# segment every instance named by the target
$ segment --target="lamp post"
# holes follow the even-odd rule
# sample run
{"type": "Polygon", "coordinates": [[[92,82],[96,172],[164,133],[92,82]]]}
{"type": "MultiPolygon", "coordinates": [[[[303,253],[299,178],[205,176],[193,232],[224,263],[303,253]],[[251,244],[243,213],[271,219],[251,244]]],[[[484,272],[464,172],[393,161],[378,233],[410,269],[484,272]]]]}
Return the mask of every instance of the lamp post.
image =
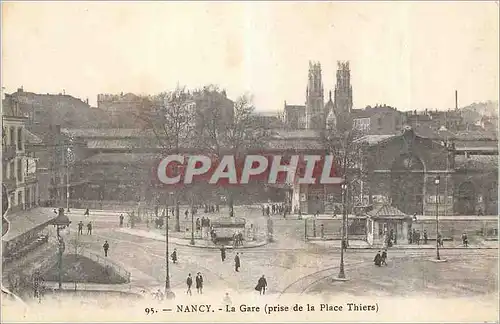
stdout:
{"type": "Polygon", "coordinates": [[[69,205],[70,197],[70,167],[74,160],[74,157],[73,152],[70,147],[68,147],[66,153],[66,203],[66,209],[69,214],[70,210],[69,205]]]}
{"type": "Polygon", "coordinates": [[[338,276],[339,279],[345,279],[344,264],[344,251],[345,221],[346,215],[345,196],[345,192],[347,188],[347,186],[344,182],[341,186],[342,204],[343,211],[342,213],[342,217],[341,238],[341,253],[340,264],[340,268],[338,276]]]}
{"type": "Polygon", "coordinates": [[[194,199],[192,193],[190,195],[190,203],[191,221],[191,236],[190,245],[195,245],[195,240],[194,233],[195,229],[194,220],[194,199]]]}
{"type": "Polygon", "coordinates": [[[437,176],[434,182],[436,186],[436,259],[438,260],[442,260],[440,259],[439,248],[439,239],[438,241],[439,233],[439,217],[438,213],[439,205],[439,190],[440,178],[441,177],[437,176]]]}
{"type": "Polygon", "coordinates": [[[65,249],[65,244],[60,234],[60,230],[65,228],[65,227],[70,225],[71,221],[69,219],[64,213],[64,208],[59,208],[58,212],[58,216],[51,223],[56,227],[56,231],[57,235],[59,252],[58,255],[59,272],[58,275],[58,285],[60,291],[62,288],[62,256],[65,249]]]}

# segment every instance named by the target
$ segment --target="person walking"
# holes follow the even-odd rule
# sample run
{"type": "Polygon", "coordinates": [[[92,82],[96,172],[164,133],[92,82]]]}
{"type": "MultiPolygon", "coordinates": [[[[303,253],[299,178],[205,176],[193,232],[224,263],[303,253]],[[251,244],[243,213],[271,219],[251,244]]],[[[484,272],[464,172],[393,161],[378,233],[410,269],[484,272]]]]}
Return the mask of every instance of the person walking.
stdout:
{"type": "Polygon", "coordinates": [[[203,278],[200,272],[198,272],[196,278],[196,284],[197,292],[200,294],[202,294],[203,284],[203,278]]]}
{"type": "Polygon", "coordinates": [[[466,247],[468,247],[468,237],[466,233],[464,232],[462,235],[463,246],[464,245],[466,247]]]}
{"type": "Polygon", "coordinates": [[[84,216],[87,217],[89,216],[89,209],[87,208],[84,213],[84,216]]]}
{"type": "Polygon", "coordinates": [[[325,238],[324,225],[325,224],[321,224],[320,229],[320,235],[322,240],[326,239],[325,238]]]}
{"type": "Polygon", "coordinates": [[[224,305],[229,306],[233,305],[232,304],[231,297],[230,299],[229,293],[226,292],[225,296],[223,300],[224,305]]]}
{"type": "Polygon", "coordinates": [[[240,260],[239,253],[236,253],[236,255],[234,259],[235,263],[235,271],[238,272],[239,272],[239,269],[241,265],[240,260]]]}
{"type": "Polygon", "coordinates": [[[123,214],[120,214],[119,219],[120,228],[121,227],[123,227],[124,219],[124,218],[123,214]]]}
{"type": "Polygon", "coordinates": [[[185,214],[185,219],[188,219],[189,209],[186,209],[185,214]]]}
{"type": "Polygon", "coordinates": [[[255,290],[259,291],[260,295],[265,295],[265,291],[267,287],[267,282],[264,275],[262,275],[259,279],[257,284],[255,288],[255,290]]]}
{"type": "Polygon", "coordinates": [[[177,252],[175,248],[171,255],[172,261],[175,265],[176,264],[178,259],[177,258],[177,252]]]}
{"type": "Polygon", "coordinates": [[[92,225],[90,221],[87,225],[87,233],[88,235],[92,235],[92,225]]]}
{"type": "Polygon", "coordinates": [[[387,258],[387,250],[384,250],[381,255],[381,265],[383,265],[387,266],[386,260],[387,258]]]}
{"type": "Polygon", "coordinates": [[[379,250],[374,259],[374,263],[375,265],[380,267],[381,265],[381,257],[382,259],[381,254],[379,250]]]}
{"type": "Polygon", "coordinates": [[[103,246],[105,257],[107,257],[108,256],[109,244],[107,240],[106,240],[103,246]]]}
{"type": "Polygon", "coordinates": [[[78,235],[83,235],[83,225],[84,225],[82,221],[81,220],[78,224],[78,235]]]}
{"type": "Polygon", "coordinates": [[[224,246],[222,245],[221,249],[220,250],[221,254],[221,258],[222,262],[224,262],[226,258],[226,251],[224,246]]]}
{"type": "Polygon", "coordinates": [[[186,295],[187,294],[192,295],[191,288],[193,281],[190,273],[189,273],[186,281],[187,287],[186,295]]]}
{"type": "Polygon", "coordinates": [[[428,235],[427,230],[424,229],[423,235],[424,241],[425,246],[428,242],[428,235]]]}

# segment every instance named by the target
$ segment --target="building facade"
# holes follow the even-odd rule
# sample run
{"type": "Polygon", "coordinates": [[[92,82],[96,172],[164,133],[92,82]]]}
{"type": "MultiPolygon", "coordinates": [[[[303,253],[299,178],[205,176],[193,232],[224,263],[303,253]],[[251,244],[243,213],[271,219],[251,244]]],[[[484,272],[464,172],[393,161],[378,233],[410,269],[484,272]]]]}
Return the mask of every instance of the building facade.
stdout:
{"type": "Polygon", "coordinates": [[[39,201],[39,193],[37,173],[37,161],[32,157],[28,145],[30,140],[36,140],[37,137],[27,131],[25,125],[28,118],[23,115],[16,100],[10,96],[7,96],[3,103],[2,122],[2,157],[3,161],[2,168],[2,181],[6,186],[11,208],[9,212],[16,212],[22,210],[30,209],[38,205],[39,201]]]}

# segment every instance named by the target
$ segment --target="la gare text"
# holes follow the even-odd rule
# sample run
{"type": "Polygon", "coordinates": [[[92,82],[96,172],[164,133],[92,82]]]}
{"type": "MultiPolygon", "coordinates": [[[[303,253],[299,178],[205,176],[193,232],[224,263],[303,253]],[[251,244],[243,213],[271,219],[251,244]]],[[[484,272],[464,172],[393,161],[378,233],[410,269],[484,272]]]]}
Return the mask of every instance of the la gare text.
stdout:
{"type": "Polygon", "coordinates": [[[189,313],[209,313],[219,311],[217,312],[238,313],[256,313],[263,312],[269,315],[270,314],[284,312],[330,312],[378,312],[378,304],[365,304],[351,302],[343,304],[328,304],[324,303],[320,304],[297,304],[291,305],[273,304],[257,305],[241,304],[238,306],[234,306],[226,305],[220,308],[215,308],[211,305],[207,304],[177,305],[176,312],[189,313]]]}

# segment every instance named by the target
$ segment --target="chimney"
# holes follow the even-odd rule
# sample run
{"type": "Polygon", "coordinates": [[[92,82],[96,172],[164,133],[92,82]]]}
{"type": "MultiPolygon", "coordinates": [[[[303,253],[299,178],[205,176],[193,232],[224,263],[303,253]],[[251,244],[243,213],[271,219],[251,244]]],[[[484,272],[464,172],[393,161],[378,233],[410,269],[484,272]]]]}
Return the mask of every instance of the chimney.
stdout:
{"type": "Polygon", "coordinates": [[[455,109],[458,110],[458,92],[459,91],[455,90],[455,109]]]}

